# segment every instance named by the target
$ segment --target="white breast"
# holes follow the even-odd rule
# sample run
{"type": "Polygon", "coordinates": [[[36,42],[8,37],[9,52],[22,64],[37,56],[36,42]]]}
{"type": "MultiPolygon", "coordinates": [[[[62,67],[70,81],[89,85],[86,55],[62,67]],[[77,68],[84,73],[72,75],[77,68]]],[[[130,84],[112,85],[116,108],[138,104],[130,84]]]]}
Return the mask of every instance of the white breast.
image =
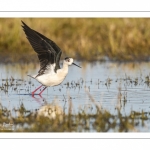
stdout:
{"type": "Polygon", "coordinates": [[[55,73],[55,70],[54,72],[55,64],[50,64],[52,65],[47,66],[47,68],[44,73],[44,74],[40,76],[34,75],[36,76],[29,76],[32,77],[38,81],[45,86],[55,86],[60,84],[65,78],[68,73],[68,64],[64,63],[63,62],[63,66],[62,69],[58,69],[55,73]]]}
{"type": "Polygon", "coordinates": [[[52,73],[54,74],[49,73],[45,74],[42,75],[37,77],[36,79],[42,84],[48,87],[49,86],[55,86],[60,84],[65,78],[68,72],[69,71],[64,71],[63,69],[59,69],[58,71],[57,69],[57,73],[52,73]]]}

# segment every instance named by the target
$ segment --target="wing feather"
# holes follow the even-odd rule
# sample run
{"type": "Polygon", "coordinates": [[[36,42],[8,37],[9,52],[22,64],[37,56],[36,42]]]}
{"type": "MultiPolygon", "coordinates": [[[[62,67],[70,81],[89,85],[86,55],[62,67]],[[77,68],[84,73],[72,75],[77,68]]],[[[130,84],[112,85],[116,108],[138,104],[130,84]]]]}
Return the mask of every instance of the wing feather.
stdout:
{"type": "Polygon", "coordinates": [[[60,69],[60,67],[59,63],[62,52],[60,48],[51,40],[46,37],[40,33],[34,30],[29,27],[22,21],[22,26],[27,38],[34,50],[37,54],[40,62],[40,69],[37,76],[42,75],[47,70],[52,67],[49,66],[55,64],[54,72],[55,71],[56,73],[57,69],[60,69]]]}

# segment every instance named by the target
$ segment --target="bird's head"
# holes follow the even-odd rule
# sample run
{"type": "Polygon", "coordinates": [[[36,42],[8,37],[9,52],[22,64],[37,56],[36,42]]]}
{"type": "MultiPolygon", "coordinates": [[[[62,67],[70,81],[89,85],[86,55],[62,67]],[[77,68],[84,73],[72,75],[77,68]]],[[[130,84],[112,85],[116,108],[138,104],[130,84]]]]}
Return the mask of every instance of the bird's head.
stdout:
{"type": "Polygon", "coordinates": [[[69,65],[73,65],[72,64],[76,66],[82,68],[74,63],[73,62],[73,58],[68,57],[67,56],[64,60],[65,63],[69,65]]]}

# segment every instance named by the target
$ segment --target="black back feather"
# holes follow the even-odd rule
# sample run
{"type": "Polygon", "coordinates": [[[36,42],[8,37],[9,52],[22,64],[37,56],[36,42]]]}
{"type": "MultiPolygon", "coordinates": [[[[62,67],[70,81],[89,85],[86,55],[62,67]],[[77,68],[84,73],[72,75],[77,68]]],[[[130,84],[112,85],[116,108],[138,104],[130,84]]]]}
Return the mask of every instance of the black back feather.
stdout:
{"type": "Polygon", "coordinates": [[[22,26],[27,38],[29,41],[34,50],[37,54],[40,62],[40,69],[37,76],[42,75],[44,73],[48,66],[55,63],[56,65],[54,70],[57,71],[57,69],[60,69],[59,61],[62,53],[61,49],[51,40],[46,37],[40,33],[34,30],[29,27],[22,21],[22,26]]]}

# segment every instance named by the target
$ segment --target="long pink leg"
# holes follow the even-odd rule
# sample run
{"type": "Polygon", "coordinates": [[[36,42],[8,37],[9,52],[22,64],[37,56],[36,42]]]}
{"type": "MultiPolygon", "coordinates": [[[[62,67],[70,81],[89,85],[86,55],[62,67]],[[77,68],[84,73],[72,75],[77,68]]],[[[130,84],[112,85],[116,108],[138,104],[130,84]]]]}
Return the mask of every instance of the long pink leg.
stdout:
{"type": "MultiPolygon", "coordinates": [[[[41,106],[42,104],[41,102],[38,97],[37,99],[33,94],[32,96],[41,106]]],[[[40,99],[41,99],[41,98],[40,97],[40,99]]]]}
{"type": "Polygon", "coordinates": [[[43,86],[42,84],[41,86],[36,89],[32,92],[32,94],[33,96],[35,92],[43,86]]]}
{"type": "Polygon", "coordinates": [[[41,93],[48,87],[44,87],[43,89],[39,94],[39,95],[43,94],[41,93]]]}

